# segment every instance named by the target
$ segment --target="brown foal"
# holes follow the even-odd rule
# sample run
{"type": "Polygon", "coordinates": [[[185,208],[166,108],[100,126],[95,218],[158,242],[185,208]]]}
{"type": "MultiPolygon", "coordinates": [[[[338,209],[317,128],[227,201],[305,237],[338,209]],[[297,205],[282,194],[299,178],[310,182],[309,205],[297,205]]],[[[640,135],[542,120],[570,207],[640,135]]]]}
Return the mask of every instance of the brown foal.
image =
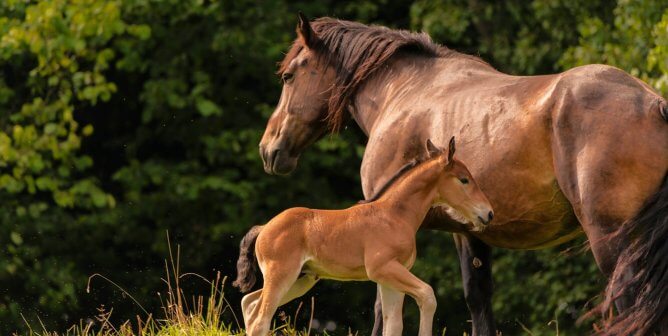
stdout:
{"type": "Polygon", "coordinates": [[[248,336],[265,336],[269,331],[272,318],[279,306],[305,294],[320,279],[374,281],[379,285],[383,310],[384,335],[402,335],[402,306],[405,293],[416,299],[420,312],[419,336],[431,335],[436,302],[432,288],[409,271],[416,258],[415,235],[430,208],[435,206],[443,207],[457,219],[472,224],[480,231],[493,217],[491,205],[463,163],[453,158],[456,146],[452,137],[447,154],[427,140],[427,159],[409,169],[404,169],[379,196],[370,201],[342,210],[322,210],[303,208],[291,208],[278,215],[265,225],[252,228],[242,241],[238,269],[238,277],[234,284],[246,293],[255,283],[254,271],[258,264],[264,278],[264,287],[243,297],[241,304],[248,336]]]}

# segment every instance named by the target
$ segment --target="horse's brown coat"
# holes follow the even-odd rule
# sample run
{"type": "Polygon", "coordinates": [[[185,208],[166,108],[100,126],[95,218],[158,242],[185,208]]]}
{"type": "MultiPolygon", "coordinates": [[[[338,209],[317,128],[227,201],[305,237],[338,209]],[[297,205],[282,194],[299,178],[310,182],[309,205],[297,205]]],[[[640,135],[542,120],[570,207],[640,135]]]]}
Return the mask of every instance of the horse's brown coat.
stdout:
{"type": "MultiPolygon", "coordinates": [[[[270,120],[260,146],[267,172],[284,174],[294,169],[301,151],[325,132],[324,118],[336,130],[345,120],[346,114],[330,108],[343,105],[369,138],[361,168],[363,192],[369,196],[420,148],[415,139],[431,138],[441,145],[453,134],[459,139],[460,156],[468,165],[495,208],[496,218],[485,232],[473,233],[451,220],[441,211],[430,211],[425,226],[461,233],[466,246],[476,237],[489,245],[517,249],[536,249],[563,243],[585,231],[598,265],[605,274],[611,274],[622,250],[628,246],[630,237],[611,236],[623,223],[632,221],[647,200],[662,188],[668,167],[668,126],[665,119],[666,101],[643,82],[614,67],[599,65],[581,66],[556,75],[532,76],[513,76],[501,73],[477,58],[460,54],[405,32],[324,18],[298,29],[300,36],[307,30],[313,30],[308,44],[298,39],[280,69],[295,75],[284,87],[280,102],[270,120]],[[336,42],[348,41],[347,48],[336,42]],[[321,34],[329,39],[317,39],[321,34]]],[[[647,321],[668,320],[668,311],[642,312],[643,302],[632,306],[647,321]]],[[[630,332],[641,330],[636,324],[628,323],[630,332]]],[[[474,334],[481,322],[474,317],[474,334]]],[[[651,244],[661,244],[662,238],[653,238],[651,244]]],[[[659,217],[668,215],[659,211],[653,215],[659,217]]]]}

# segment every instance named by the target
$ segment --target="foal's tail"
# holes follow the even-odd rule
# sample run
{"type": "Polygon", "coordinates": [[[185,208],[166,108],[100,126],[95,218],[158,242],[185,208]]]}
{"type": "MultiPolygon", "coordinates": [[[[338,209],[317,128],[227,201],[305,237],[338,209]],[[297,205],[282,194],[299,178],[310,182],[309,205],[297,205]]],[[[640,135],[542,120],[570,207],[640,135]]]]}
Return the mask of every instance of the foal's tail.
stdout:
{"type": "Polygon", "coordinates": [[[606,289],[604,301],[600,306],[604,321],[603,329],[600,334],[609,335],[631,335],[642,336],[655,334],[660,335],[668,335],[668,173],[664,179],[659,191],[651,197],[635,217],[623,225],[615,235],[623,235],[632,241],[619,256],[614,272],[606,289]],[[632,304],[614,317],[611,313],[615,299],[622,296],[630,297],[632,304]]]}
{"type": "Polygon", "coordinates": [[[252,288],[256,281],[256,276],[258,267],[258,263],[255,254],[255,243],[260,232],[263,226],[257,225],[251,228],[241,241],[240,246],[240,255],[237,264],[237,279],[231,284],[238,288],[242,293],[246,293],[252,288]]]}

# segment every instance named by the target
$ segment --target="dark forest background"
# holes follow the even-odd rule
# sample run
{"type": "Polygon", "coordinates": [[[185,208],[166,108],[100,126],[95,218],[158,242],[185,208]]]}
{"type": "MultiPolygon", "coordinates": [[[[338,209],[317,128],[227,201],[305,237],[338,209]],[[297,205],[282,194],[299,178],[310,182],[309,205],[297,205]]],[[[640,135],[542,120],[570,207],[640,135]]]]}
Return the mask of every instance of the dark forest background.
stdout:
{"type": "MultiPolygon", "coordinates": [[[[0,4],[0,334],[28,330],[26,323],[58,330],[94,316],[102,304],[118,322],[144,313],[121,291],[99,278],[92,279],[90,294],[85,291],[88,277],[97,272],[115,281],[157,317],[161,314],[158,292],[164,290],[164,261],[169,257],[166,231],[180,248],[180,269],[214,279],[216,272],[233,277],[239,241],[247,229],[294,205],[334,209],[360,200],[359,167],[366,139],[353,123],[338,135],[326,137],[305,153],[296,172],[287,178],[265,175],[257,150],[260,136],[281,92],[275,69],[294,36],[298,10],[311,17],[328,16],[405,29],[426,31],[438,42],[465,53],[478,55],[504,72],[527,75],[552,73],[589,62],[615,65],[649,82],[665,96],[668,92],[668,0],[508,0],[327,1],[173,0],[4,0],[0,4]]],[[[562,335],[582,334],[591,324],[577,327],[574,322],[605,284],[589,252],[582,249],[584,238],[561,246],[541,251],[495,250],[494,272],[496,287],[494,309],[503,335],[519,335],[525,327],[535,335],[555,334],[557,324],[562,335]]],[[[454,244],[449,234],[441,232],[419,232],[419,256],[415,272],[434,286],[439,300],[436,324],[455,336],[470,328],[454,244]]],[[[315,296],[315,319],[337,323],[336,335],[351,330],[369,334],[376,287],[369,283],[319,283],[309,295],[315,296]]],[[[211,287],[196,277],[184,277],[181,284],[191,294],[207,294],[211,287]]],[[[406,332],[415,333],[418,312],[411,300],[406,307],[406,332]]],[[[229,286],[224,293],[237,310],[239,294],[229,286]]],[[[295,303],[282,308],[291,315],[296,310],[295,303]]]]}

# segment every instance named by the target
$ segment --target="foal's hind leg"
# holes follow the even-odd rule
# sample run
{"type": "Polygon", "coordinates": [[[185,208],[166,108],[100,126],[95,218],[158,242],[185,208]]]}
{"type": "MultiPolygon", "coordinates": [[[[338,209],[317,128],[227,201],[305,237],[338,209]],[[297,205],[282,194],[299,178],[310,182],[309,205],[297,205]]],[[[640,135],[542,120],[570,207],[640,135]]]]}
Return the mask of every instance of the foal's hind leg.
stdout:
{"type": "Polygon", "coordinates": [[[258,302],[252,310],[250,322],[250,326],[247,326],[247,334],[250,336],[266,336],[270,329],[272,319],[283,298],[286,296],[298,277],[301,270],[301,264],[298,262],[291,263],[282,261],[280,263],[276,262],[267,263],[263,273],[264,277],[264,286],[258,302]]]}
{"type": "Polygon", "coordinates": [[[319,280],[318,276],[311,274],[307,274],[297,279],[280,301],[279,306],[283,305],[293,300],[302,296],[316,284],[319,280]]]}
{"type": "Polygon", "coordinates": [[[242,298],[241,305],[242,312],[245,328],[249,328],[252,321],[252,314],[260,298],[263,289],[260,289],[246,295],[242,298]]]}
{"type": "Polygon", "coordinates": [[[392,288],[396,290],[407,294],[415,299],[419,307],[420,313],[420,317],[419,336],[432,336],[432,331],[433,319],[436,308],[436,299],[432,287],[414,275],[403,265],[396,261],[391,261],[380,266],[367,269],[369,279],[383,286],[392,288]]]}
{"type": "MultiPolygon", "coordinates": [[[[316,284],[319,280],[317,276],[308,274],[310,275],[305,275],[296,280],[287,292],[282,298],[278,306],[283,305],[297,298],[302,296],[316,284]]],[[[249,329],[255,318],[255,316],[258,312],[257,307],[261,297],[263,290],[260,289],[243,297],[241,305],[245,326],[249,329]]]]}

